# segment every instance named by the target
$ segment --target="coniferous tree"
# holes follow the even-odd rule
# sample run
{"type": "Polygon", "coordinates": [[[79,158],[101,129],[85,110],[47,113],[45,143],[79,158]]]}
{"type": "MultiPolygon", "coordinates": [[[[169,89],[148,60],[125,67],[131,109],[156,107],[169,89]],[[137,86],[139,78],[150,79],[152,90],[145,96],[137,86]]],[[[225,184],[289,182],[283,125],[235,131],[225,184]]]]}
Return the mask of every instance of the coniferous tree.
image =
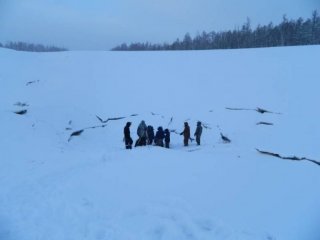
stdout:
{"type": "Polygon", "coordinates": [[[251,22],[248,17],[247,20],[241,27],[233,30],[218,32],[213,31],[208,33],[204,31],[200,34],[198,33],[193,39],[188,32],[186,33],[182,41],[178,39],[171,44],[166,43],[164,44],[138,43],[133,43],[128,46],[123,44],[112,49],[113,50],[131,51],[138,50],[189,50],[212,49],[231,49],[242,48],[263,47],[286,46],[306,45],[315,44],[320,44],[320,18],[318,12],[314,11],[311,18],[305,20],[301,18],[294,20],[290,20],[284,15],[281,24],[275,25],[271,22],[267,25],[259,25],[254,29],[251,28],[251,22]]]}
{"type": "Polygon", "coordinates": [[[46,46],[39,44],[33,44],[22,42],[8,42],[7,44],[3,45],[3,47],[19,51],[23,51],[38,52],[53,52],[62,51],[66,51],[68,50],[64,48],[60,48],[53,46],[46,46]]]}

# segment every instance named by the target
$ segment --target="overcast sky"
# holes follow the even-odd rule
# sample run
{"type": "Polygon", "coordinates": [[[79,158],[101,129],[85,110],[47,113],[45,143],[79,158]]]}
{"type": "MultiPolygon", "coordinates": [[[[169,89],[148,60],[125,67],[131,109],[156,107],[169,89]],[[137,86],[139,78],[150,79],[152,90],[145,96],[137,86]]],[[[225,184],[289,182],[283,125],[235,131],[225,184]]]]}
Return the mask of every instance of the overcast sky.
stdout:
{"type": "Polygon", "coordinates": [[[4,43],[8,41],[22,41],[34,43],[50,44],[75,50],[106,50],[124,42],[129,43],[138,41],[143,42],[147,41],[155,43],[172,42],[177,38],[182,39],[185,33],[189,32],[193,36],[198,32],[228,30],[242,25],[249,16],[253,27],[259,24],[267,24],[271,21],[278,24],[285,13],[288,18],[310,17],[313,10],[320,10],[320,0],[85,0],[0,0],[0,42],[4,43]]]}

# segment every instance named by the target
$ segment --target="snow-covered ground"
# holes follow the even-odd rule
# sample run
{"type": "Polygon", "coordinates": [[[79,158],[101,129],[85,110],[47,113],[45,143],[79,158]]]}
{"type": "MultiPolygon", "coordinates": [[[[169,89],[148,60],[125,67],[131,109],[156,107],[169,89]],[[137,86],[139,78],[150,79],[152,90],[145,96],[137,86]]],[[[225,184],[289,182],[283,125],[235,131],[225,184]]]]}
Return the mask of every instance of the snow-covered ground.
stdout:
{"type": "Polygon", "coordinates": [[[320,46],[240,50],[167,52],[93,52],[25,53],[0,48],[0,239],[7,240],[154,240],[158,239],[231,240],[320,240],[320,166],[308,161],[285,160],[258,153],[255,148],[288,156],[306,157],[320,161],[319,99],[319,75],[318,62],[320,46]],[[150,146],[124,150],[123,127],[127,121],[132,121],[131,134],[136,141],[136,129],[141,120],[156,127],[161,126],[182,132],[184,121],[188,121],[193,134],[198,119],[210,127],[203,130],[202,146],[197,147],[194,142],[188,147],[183,147],[181,135],[171,133],[171,149],[150,146]],[[102,118],[125,117],[119,120],[109,121],[105,127],[91,128],[68,140],[72,132],[101,124],[96,115],[102,118]],[[220,131],[233,141],[228,144],[222,143],[220,131]],[[253,110],[258,107],[274,112],[262,114],[253,110]],[[241,111],[229,110],[225,107],[254,109],[241,111]],[[27,109],[27,113],[21,116],[13,112],[27,109]],[[274,125],[257,125],[258,122],[268,122],[274,125]]]}

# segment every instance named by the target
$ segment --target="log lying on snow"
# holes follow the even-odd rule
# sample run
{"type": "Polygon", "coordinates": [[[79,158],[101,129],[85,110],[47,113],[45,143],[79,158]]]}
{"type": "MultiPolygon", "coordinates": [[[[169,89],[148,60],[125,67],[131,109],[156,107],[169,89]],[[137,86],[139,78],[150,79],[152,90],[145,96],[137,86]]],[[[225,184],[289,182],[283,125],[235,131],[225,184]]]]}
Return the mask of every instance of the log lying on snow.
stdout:
{"type": "Polygon", "coordinates": [[[276,114],[280,114],[282,113],[274,112],[261,108],[257,107],[256,109],[242,108],[234,108],[226,107],[227,110],[234,110],[238,111],[245,110],[254,111],[258,112],[262,114],[267,113],[276,114]]]}
{"type": "Polygon", "coordinates": [[[294,156],[288,157],[281,156],[280,154],[266,151],[261,151],[263,150],[256,149],[259,153],[275,157],[280,158],[286,160],[300,161],[305,160],[312,162],[320,166],[320,161],[318,161],[304,157],[298,157],[294,156]]]}

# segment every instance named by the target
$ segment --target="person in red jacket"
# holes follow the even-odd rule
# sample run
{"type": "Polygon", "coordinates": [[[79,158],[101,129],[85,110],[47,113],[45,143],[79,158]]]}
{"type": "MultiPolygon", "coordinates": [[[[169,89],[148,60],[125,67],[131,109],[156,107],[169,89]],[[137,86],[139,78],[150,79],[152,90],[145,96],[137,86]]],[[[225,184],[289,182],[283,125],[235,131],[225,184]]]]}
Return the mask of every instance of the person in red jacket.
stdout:
{"type": "Polygon", "coordinates": [[[179,134],[184,136],[184,146],[188,146],[189,141],[190,137],[190,128],[187,122],[184,123],[184,128],[183,132],[182,132],[179,134]]]}

